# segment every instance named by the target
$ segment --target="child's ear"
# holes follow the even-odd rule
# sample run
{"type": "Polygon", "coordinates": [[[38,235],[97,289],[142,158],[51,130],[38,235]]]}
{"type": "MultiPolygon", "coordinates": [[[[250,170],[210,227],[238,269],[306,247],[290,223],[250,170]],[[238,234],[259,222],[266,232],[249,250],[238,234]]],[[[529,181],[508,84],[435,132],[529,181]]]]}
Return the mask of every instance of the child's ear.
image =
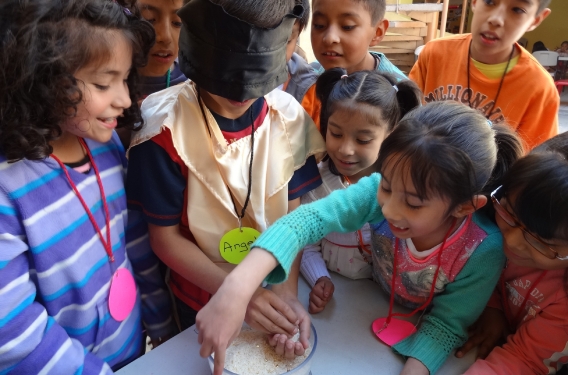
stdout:
{"type": "Polygon", "coordinates": [[[375,46],[379,44],[382,40],[386,34],[387,30],[389,26],[389,21],[385,19],[384,19],[380,21],[375,26],[375,36],[374,36],[369,44],[369,47],[375,46]]]}
{"type": "Polygon", "coordinates": [[[457,206],[452,212],[452,216],[459,218],[469,215],[486,205],[488,200],[486,196],[482,195],[475,195],[471,201],[463,203],[457,206]]]}
{"type": "Polygon", "coordinates": [[[551,11],[551,9],[547,8],[543,9],[540,13],[536,15],[533,21],[529,27],[526,31],[527,32],[531,31],[535,29],[550,15],[551,11]]]}

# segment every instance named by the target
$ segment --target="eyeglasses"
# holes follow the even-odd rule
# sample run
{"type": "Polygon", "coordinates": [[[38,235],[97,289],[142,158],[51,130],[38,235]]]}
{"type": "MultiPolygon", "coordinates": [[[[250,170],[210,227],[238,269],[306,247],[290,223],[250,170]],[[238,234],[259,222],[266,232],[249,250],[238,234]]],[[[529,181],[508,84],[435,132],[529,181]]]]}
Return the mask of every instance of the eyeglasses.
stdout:
{"type": "Polygon", "coordinates": [[[490,196],[494,207],[499,216],[510,226],[514,228],[519,228],[522,230],[524,238],[528,243],[540,253],[549,259],[568,260],[568,256],[560,257],[557,251],[556,251],[532,234],[507,211],[500,203],[497,197],[498,191],[503,187],[500,186],[492,192],[490,196]]]}

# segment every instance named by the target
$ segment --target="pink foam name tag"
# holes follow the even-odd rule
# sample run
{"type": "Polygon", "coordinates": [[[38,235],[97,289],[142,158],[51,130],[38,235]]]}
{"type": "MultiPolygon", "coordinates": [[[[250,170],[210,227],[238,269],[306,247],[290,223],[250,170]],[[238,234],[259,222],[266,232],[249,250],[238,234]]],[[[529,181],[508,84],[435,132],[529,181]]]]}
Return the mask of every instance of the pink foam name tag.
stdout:
{"type": "Polygon", "coordinates": [[[382,342],[389,346],[392,346],[406,338],[416,332],[416,327],[410,322],[393,318],[385,328],[386,318],[379,318],[372,323],[372,329],[375,334],[382,342]]]}
{"type": "Polygon", "coordinates": [[[111,282],[109,296],[109,308],[111,316],[117,321],[121,322],[126,319],[133,309],[135,304],[137,295],[135,282],[131,273],[128,269],[122,268],[116,271],[113,276],[111,282]]]}

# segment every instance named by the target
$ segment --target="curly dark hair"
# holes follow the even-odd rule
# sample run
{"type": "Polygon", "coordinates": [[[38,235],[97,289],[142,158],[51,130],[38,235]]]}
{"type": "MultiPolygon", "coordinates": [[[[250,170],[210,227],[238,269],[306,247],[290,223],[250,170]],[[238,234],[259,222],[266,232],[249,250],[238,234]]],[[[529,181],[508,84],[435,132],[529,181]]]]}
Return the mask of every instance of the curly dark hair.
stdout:
{"type": "Polygon", "coordinates": [[[83,96],[74,75],[79,69],[106,62],[111,56],[114,36],[118,30],[132,45],[132,68],[127,80],[132,105],[124,111],[124,117],[118,118],[118,127],[134,129],[135,125],[143,123],[137,100],[141,97],[137,87],[137,68],[146,64],[148,53],[156,38],[152,25],[140,18],[135,8],[126,8],[119,4],[108,0],[3,0],[0,4],[0,94],[0,149],[11,162],[23,159],[40,160],[50,155],[52,151],[50,143],[62,134],[61,124],[75,115],[83,96]]]}

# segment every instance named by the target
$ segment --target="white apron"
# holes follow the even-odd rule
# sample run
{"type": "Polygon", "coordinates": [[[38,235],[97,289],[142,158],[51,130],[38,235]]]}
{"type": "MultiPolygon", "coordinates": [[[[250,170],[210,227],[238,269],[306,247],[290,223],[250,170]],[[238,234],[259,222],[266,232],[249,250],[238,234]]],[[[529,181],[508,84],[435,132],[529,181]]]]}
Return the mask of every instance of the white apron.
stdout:
{"type": "MultiPolygon", "coordinates": [[[[214,118],[203,104],[211,132],[209,133],[198,103],[195,85],[190,81],[181,84],[149,96],[141,106],[146,123],[144,129],[134,135],[132,147],[158,134],[167,126],[171,132],[175,149],[189,170],[187,185],[187,211],[189,228],[199,248],[214,262],[229,272],[234,266],[227,263],[220,255],[219,245],[222,235],[238,226],[238,219],[231,200],[231,194],[239,214],[246,199],[249,177],[250,153],[250,135],[228,145],[214,118]]],[[[296,170],[303,166],[309,156],[314,155],[319,160],[325,151],[325,143],[311,119],[293,97],[279,90],[275,90],[265,96],[268,107],[268,112],[263,123],[255,131],[251,196],[242,225],[254,228],[262,232],[276,220],[288,212],[288,192],[287,185],[296,170]]]]}

